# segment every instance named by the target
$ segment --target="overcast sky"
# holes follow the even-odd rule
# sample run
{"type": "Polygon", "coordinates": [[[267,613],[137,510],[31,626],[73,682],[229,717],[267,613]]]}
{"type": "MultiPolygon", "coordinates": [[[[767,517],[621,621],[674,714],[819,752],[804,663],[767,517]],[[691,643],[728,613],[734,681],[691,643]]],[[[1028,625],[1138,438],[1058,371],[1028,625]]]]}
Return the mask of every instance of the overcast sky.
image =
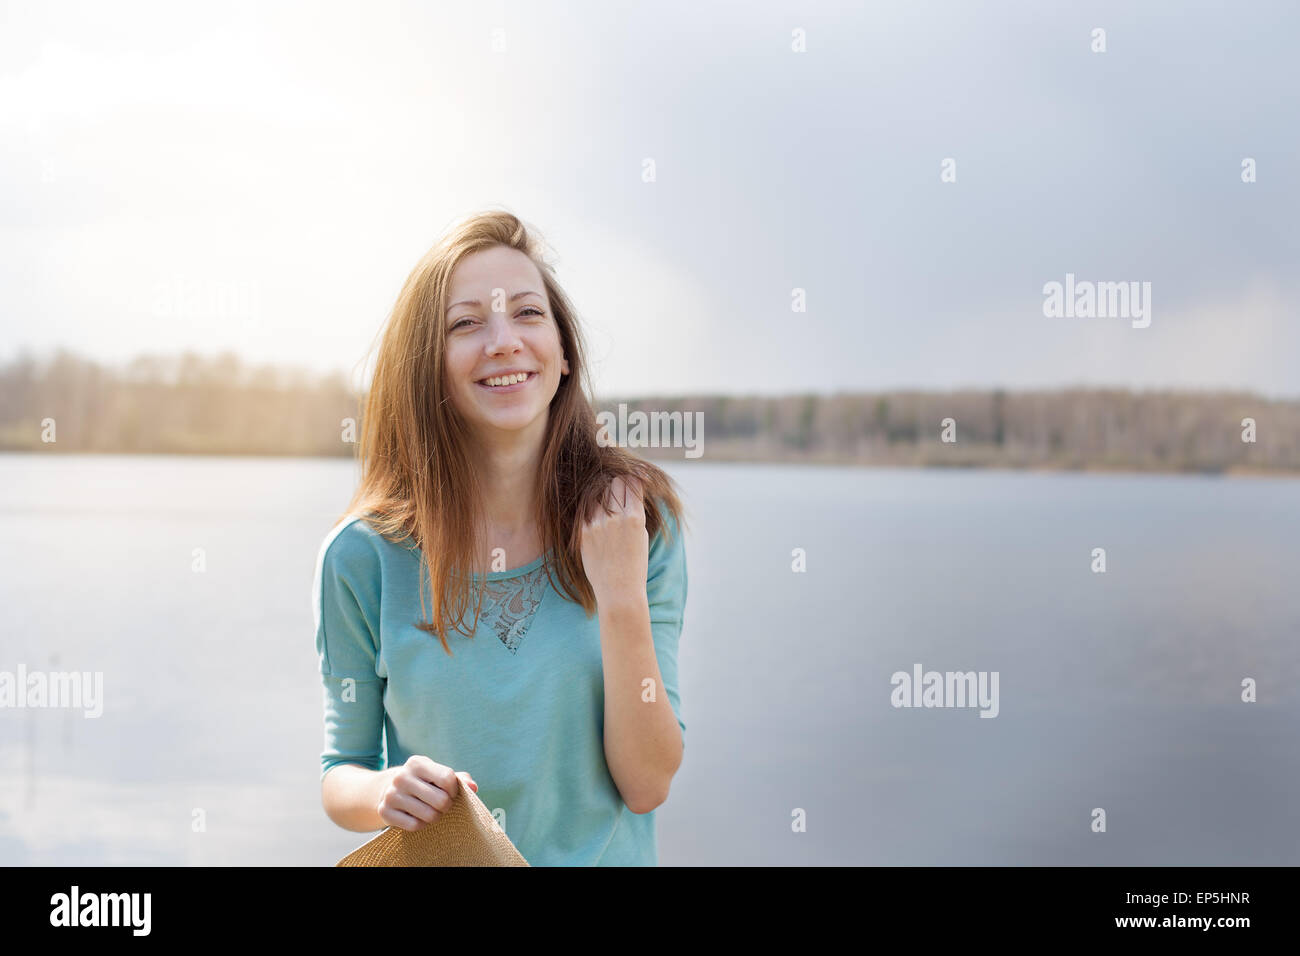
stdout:
{"type": "Polygon", "coordinates": [[[363,358],[410,269],[452,220],[486,206],[505,207],[541,229],[587,328],[597,394],[1098,385],[1243,389],[1300,397],[1300,68],[1294,47],[1300,19],[1295,3],[737,3],[365,3],[5,3],[0,49],[0,357],[64,346],[112,363],[145,352],[234,350],[246,359],[350,370],[363,358]],[[1076,280],[1151,282],[1150,326],[1136,329],[1126,317],[1045,317],[1043,285],[1076,280]],[[794,288],[806,289],[806,312],[791,310],[794,288]],[[944,159],[955,159],[956,182],[940,181],[944,159]],[[1254,159],[1257,182],[1241,181],[1245,158],[1254,159]],[[1105,53],[1092,52],[1096,27],[1105,29],[1105,53]]]}

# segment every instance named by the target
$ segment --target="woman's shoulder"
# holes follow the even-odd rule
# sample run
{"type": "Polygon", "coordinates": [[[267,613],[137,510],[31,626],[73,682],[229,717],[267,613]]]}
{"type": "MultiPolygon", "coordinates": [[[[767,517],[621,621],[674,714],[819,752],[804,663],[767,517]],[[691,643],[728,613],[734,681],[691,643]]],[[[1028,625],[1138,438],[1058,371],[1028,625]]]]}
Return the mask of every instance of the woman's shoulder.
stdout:
{"type": "Polygon", "coordinates": [[[386,549],[395,546],[381,535],[361,514],[349,514],[339,521],[325,536],[319,548],[317,563],[318,573],[328,572],[347,575],[371,573],[377,571],[382,563],[386,549]]]}
{"type": "Polygon", "coordinates": [[[659,529],[657,537],[669,539],[675,544],[680,537],[683,529],[684,520],[678,517],[665,499],[660,496],[655,496],[646,502],[645,507],[647,514],[652,508],[659,514],[659,529]]]}
{"type": "Polygon", "coordinates": [[[656,574],[656,568],[665,564],[675,564],[684,560],[685,554],[684,528],[683,524],[668,505],[660,499],[654,499],[653,503],[659,514],[658,528],[649,543],[649,559],[651,574],[656,574]]]}

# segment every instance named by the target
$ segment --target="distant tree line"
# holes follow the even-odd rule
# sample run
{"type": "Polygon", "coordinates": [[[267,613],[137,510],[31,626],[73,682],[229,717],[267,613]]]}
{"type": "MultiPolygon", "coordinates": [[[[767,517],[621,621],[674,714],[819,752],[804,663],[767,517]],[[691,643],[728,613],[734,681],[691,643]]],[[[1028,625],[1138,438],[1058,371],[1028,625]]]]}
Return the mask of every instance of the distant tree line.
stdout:
{"type": "MultiPolygon", "coordinates": [[[[596,410],[701,414],[703,459],[967,467],[971,466],[1222,471],[1233,470],[1300,471],[1300,400],[1271,400],[1247,393],[1071,388],[1058,390],[891,391],[771,397],[701,396],[601,398],[596,410]],[[1254,442],[1243,441],[1245,419],[1253,420],[1254,442]]],[[[248,366],[231,352],[210,358],[188,353],[172,357],[143,356],[113,368],[63,351],[44,361],[25,354],[0,366],[0,451],[355,456],[363,402],[342,372],[323,374],[271,365],[248,366]]],[[[681,447],[635,449],[648,458],[683,458],[681,447]]]]}
{"type": "MultiPolygon", "coordinates": [[[[1163,471],[1300,471],[1300,400],[1272,400],[1244,392],[1144,391],[1098,388],[1024,391],[988,390],[866,392],[772,397],[641,397],[600,402],[601,410],[616,409],[620,401],[632,408],[703,412],[704,458],[926,466],[1152,470],[1163,471]]],[[[647,449],[646,457],[681,457],[681,452],[647,449]]]]}
{"type": "Polygon", "coordinates": [[[341,419],[359,416],[357,401],[341,371],[324,375],[272,365],[248,366],[231,353],[209,358],[188,352],[174,357],[141,356],[118,368],[107,367],[64,350],[42,363],[25,354],[0,367],[0,449],[54,452],[173,453],[315,456],[349,455],[351,447],[341,440],[341,419]],[[46,420],[53,420],[55,442],[43,441],[46,420]]]}

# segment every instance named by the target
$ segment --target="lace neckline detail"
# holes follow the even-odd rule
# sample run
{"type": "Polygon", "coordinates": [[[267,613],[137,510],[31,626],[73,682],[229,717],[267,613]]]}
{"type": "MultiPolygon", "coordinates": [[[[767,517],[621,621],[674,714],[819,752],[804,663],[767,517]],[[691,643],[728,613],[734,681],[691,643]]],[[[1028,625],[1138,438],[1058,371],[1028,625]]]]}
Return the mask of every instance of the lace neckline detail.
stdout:
{"type": "Polygon", "coordinates": [[[480,626],[492,630],[512,654],[517,653],[549,583],[546,568],[542,566],[543,556],[523,568],[490,574],[484,584],[483,605],[480,615],[480,626]]]}

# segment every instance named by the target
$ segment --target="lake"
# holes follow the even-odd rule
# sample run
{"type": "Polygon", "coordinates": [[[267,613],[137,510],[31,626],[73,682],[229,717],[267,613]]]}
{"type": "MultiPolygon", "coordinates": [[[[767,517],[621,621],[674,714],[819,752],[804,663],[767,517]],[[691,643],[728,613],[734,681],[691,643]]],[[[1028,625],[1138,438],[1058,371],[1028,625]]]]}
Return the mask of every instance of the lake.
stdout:
{"type": "MultiPolygon", "coordinates": [[[[685,461],[665,466],[685,492],[690,588],[679,659],[688,748],[668,801],[657,811],[661,865],[1300,865],[1300,587],[1300,482],[1295,479],[783,466],[685,461]],[[925,671],[997,674],[997,717],[970,706],[896,707],[893,674],[925,671]],[[1105,832],[1092,832],[1093,808],[1105,809],[1105,832]],[[1106,573],[1094,573],[1094,548],[1105,548],[1106,573]],[[1241,701],[1249,677],[1258,700],[1241,701]]],[[[334,826],[320,807],[321,694],[310,601],[318,545],[349,500],[357,472],[350,460],[0,454],[0,591],[7,613],[0,641],[0,669],[103,671],[104,714],[92,719],[73,709],[0,709],[0,863],[12,865],[329,865],[369,837],[334,826]],[[192,570],[195,548],[203,549],[204,573],[192,570]]]]}

